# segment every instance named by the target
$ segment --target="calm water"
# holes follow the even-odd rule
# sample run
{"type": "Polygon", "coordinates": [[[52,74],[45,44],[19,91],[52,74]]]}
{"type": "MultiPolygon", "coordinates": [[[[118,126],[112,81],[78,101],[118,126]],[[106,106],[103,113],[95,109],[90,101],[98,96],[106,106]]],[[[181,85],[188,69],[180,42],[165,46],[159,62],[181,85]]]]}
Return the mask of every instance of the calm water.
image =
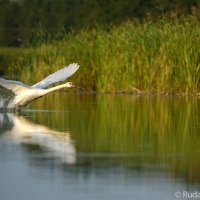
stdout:
{"type": "Polygon", "coordinates": [[[33,103],[20,114],[0,114],[0,200],[7,200],[56,200],[74,199],[89,200],[106,199],[110,200],[157,199],[188,199],[187,195],[197,195],[200,191],[200,97],[164,97],[146,96],[114,95],[106,94],[100,95],[64,93],[51,94],[33,103]]]}

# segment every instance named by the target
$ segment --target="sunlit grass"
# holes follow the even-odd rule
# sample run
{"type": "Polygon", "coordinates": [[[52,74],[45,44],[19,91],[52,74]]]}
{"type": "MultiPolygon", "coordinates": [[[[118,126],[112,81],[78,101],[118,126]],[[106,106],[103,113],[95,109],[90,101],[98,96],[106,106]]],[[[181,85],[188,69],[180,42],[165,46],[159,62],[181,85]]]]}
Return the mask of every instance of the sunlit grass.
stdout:
{"type": "Polygon", "coordinates": [[[17,49],[10,49],[9,51],[16,53],[15,59],[10,62],[6,72],[9,77],[16,78],[28,83],[35,83],[50,73],[72,62],[78,62],[82,67],[72,79],[85,90],[94,90],[104,92],[140,92],[145,93],[196,94],[200,93],[200,47],[199,43],[200,39],[200,23],[196,18],[190,17],[178,19],[161,19],[157,21],[146,20],[142,22],[136,21],[129,21],[119,26],[110,26],[108,31],[101,27],[98,27],[91,30],[83,30],[78,33],[74,33],[66,34],[63,40],[52,44],[45,44],[35,49],[27,49],[23,48],[17,49]]]}

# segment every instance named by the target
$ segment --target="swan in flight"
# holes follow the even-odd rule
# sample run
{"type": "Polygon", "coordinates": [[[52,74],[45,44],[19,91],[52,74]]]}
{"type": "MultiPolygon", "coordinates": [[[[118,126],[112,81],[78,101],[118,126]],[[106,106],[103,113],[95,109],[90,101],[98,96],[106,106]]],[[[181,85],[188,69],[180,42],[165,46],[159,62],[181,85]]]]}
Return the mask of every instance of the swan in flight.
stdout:
{"type": "Polygon", "coordinates": [[[69,77],[71,76],[78,70],[79,66],[77,63],[73,63],[68,66],[65,67],[46,77],[46,78],[32,86],[29,86],[19,81],[8,80],[1,78],[0,79],[0,107],[3,108],[14,109],[18,109],[22,107],[27,105],[30,102],[49,93],[62,88],[68,88],[75,87],[72,82],[67,82],[63,84],[50,88],[46,88],[49,86],[55,83],[59,82],[64,81],[69,77]]]}

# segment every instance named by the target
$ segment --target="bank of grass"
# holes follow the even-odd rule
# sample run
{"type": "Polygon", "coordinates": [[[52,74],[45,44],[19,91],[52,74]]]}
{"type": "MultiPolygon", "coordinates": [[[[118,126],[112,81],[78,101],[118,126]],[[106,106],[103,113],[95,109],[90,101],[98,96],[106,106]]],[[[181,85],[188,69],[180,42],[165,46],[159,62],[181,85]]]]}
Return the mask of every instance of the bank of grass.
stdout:
{"type": "Polygon", "coordinates": [[[200,23],[195,17],[186,17],[177,19],[168,19],[164,18],[156,21],[146,20],[141,23],[137,20],[129,21],[118,26],[110,26],[106,28],[99,27],[88,30],[83,30],[78,33],[74,33],[66,34],[62,41],[49,44],[44,44],[36,49],[30,48],[9,49],[9,52],[14,51],[16,54],[14,61],[10,62],[6,72],[9,77],[16,78],[28,83],[34,83],[40,80],[47,75],[64,66],[72,62],[77,62],[81,65],[80,69],[71,79],[84,90],[93,90],[101,92],[154,93],[187,94],[198,94],[200,91],[200,23]]]}

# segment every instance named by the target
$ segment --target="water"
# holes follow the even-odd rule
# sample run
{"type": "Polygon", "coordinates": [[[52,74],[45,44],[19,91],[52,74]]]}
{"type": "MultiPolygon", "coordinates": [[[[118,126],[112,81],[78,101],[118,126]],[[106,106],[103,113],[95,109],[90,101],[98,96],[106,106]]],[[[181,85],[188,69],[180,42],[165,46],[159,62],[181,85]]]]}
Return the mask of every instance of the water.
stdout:
{"type": "Polygon", "coordinates": [[[73,199],[90,200],[106,199],[110,200],[133,199],[187,199],[189,195],[198,195],[200,189],[200,99],[196,97],[168,97],[96,94],[80,94],[57,92],[34,102],[20,114],[0,114],[0,200],[38,200],[42,199],[55,200],[73,199]]]}

